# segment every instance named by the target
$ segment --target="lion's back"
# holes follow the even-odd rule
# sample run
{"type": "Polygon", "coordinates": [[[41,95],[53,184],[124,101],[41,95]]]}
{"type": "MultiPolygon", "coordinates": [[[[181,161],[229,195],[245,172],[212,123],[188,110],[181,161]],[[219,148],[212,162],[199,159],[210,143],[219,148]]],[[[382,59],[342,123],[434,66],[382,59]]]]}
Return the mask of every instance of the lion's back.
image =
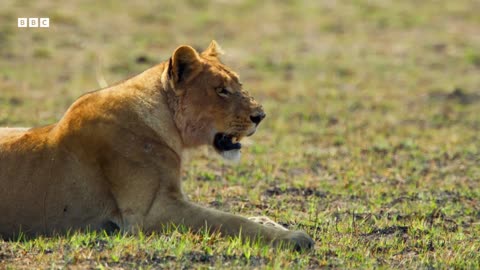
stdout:
{"type": "Polygon", "coordinates": [[[60,232],[65,230],[85,227],[85,224],[90,224],[91,228],[102,227],[105,221],[101,214],[115,208],[108,194],[100,184],[96,172],[85,169],[73,154],[62,149],[58,143],[48,138],[54,126],[32,129],[0,129],[0,196],[1,200],[0,209],[0,238],[12,236],[20,230],[28,234],[60,232]]]}
{"type": "Polygon", "coordinates": [[[0,148],[2,144],[2,142],[7,143],[5,142],[13,140],[17,139],[27,132],[30,129],[28,128],[0,128],[0,148]]]}

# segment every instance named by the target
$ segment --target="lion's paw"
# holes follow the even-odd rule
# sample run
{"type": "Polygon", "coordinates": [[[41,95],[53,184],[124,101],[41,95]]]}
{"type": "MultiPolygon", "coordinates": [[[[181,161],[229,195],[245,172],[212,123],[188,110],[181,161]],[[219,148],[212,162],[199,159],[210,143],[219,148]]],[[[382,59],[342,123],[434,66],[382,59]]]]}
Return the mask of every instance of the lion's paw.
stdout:
{"type": "Polygon", "coordinates": [[[277,239],[272,243],[276,247],[286,247],[291,248],[296,251],[304,251],[313,249],[315,243],[311,237],[304,232],[302,231],[288,231],[288,232],[284,234],[285,235],[277,239]]]}
{"type": "Polygon", "coordinates": [[[282,236],[278,238],[273,241],[273,245],[276,247],[284,247],[291,248],[297,251],[302,251],[309,250],[313,248],[315,243],[311,237],[302,231],[291,231],[267,217],[263,216],[259,216],[255,217],[249,217],[248,219],[252,221],[268,227],[271,227],[282,230],[282,236]]]}
{"type": "Polygon", "coordinates": [[[249,217],[248,219],[252,221],[263,225],[269,227],[273,227],[282,230],[288,231],[288,229],[281,225],[275,222],[269,218],[264,216],[259,216],[255,217],[249,217]]]}

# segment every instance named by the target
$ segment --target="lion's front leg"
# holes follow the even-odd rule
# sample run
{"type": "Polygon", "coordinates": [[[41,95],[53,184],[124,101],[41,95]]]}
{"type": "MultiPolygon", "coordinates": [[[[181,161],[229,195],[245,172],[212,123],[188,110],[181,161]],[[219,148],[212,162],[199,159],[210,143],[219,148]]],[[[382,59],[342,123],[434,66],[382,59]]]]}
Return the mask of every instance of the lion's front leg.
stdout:
{"type": "Polygon", "coordinates": [[[243,217],[200,206],[182,199],[177,199],[160,202],[152,207],[154,208],[146,218],[144,228],[149,231],[156,230],[161,230],[168,224],[183,225],[195,231],[207,228],[211,232],[220,232],[224,235],[231,236],[240,236],[244,239],[259,240],[268,243],[272,243],[274,246],[283,245],[292,247],[297,250],[303,250],[312,248],[314,243],[312,239],[306,234],[300,231],[289,231],[269,226],[265,226],[243,217]]]}

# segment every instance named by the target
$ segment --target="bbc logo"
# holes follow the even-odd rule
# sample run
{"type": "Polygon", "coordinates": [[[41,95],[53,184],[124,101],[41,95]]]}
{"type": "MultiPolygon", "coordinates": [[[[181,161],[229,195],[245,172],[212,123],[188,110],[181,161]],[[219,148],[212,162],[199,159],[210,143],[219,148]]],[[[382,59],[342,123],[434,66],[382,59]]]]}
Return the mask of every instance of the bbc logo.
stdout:
{"type": "Polygon", "coordinates": [[[25,28],[23,27],[39,28],[37,27],[48,28],[49,26],[49,18],[18,18],[18,27],[25,28]]]}

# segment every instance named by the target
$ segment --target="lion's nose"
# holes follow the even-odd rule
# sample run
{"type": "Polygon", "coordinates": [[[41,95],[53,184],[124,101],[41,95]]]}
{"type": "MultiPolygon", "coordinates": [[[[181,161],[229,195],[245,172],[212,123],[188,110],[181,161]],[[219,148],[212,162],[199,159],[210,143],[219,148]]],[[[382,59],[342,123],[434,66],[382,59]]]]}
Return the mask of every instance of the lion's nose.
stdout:
{"type": "Polygon", "coordinates": [[[266,114],[263,112],[261,112],[254,115],[251,115],[250,117],[251,121],[257,125],[266,117],[266,114]]]}

